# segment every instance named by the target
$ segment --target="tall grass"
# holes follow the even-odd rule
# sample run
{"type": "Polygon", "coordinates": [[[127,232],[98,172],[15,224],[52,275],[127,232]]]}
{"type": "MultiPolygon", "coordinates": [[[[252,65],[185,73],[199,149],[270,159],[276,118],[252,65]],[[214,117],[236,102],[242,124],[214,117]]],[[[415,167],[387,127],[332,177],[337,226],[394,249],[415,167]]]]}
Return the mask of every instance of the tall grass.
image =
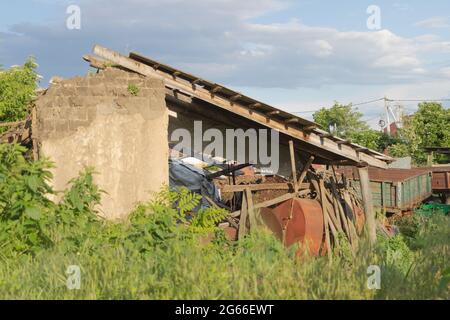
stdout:
{"type": "MultiPolygon", "coordinates": [[[[295,257],[295,248],[287,249],[264,229],[257,230],[239,242],[228,241],[221,230],[211,226],[213,211],[200,213],[200,218],[188,221],[179,213],[196,206],[198,198],[185,191],[176,193],[165,190],[154,201],[141,205],[122,223],[107,223],[96,218],[94,204],[98,203],[100,192],[92,183],[92,171],[88,170],[72,181],[60,204],[48,204],[31,218],[18,212],[14,221],[4,210],[0,212],[0,225],[7,238],[19,239],[16,247],[6,242],[0,244],[0,299],[450,299],[446,271],[449,265],[449,240],[450,221],[448,217],[441,216],[404,221],[401,227],[403,234],[390,239],[380,238],[377,246],[371,248],[363,241],[356,253],[337,252],[331,263],[327,258],[295,257]],[[81,285],[79,290],[69,290],[66,284],[67,278],[66,270],[71,264],[81,267],[81,285]],[[378,265],[381,269],[381,290],[367,289],[368,265],[378,265]],[[20,226],[19,221],[26,224],[28,218],[37,222],[45,243],[22,236],[31,230],[20,226]],[[214,233],[214,241],[204,242],[205,235],[214,233]]],[[[41,208],[44,199],[34,194],[41,208]]],[[[0,184],[9,182],[4,179],[0,184]]],[[[215,212],[220,216],[224,212],[215,212]]]]}
{"type": "Polygon", "coordinates": [[[295,258],[292,250],[287,250],[269,234],[262,230],[253,234],[237,245],[219,241],[200,246],[198,237],[168,240],[164,248],[157,247],[144,255],[119,243],[101,246],[94,252],[90,252],[88,240],[77,252],[68,254],[57,247],[40,252],[36,257],[26,256],[5,261],[0,267],[0,297],[4,299],[449,299],[449,288],[440,288],[441,273],[448,265],[448,221],[439,220],[431,232],[432,236],[421,249],[413,252],[414,257],[412,267],[406,275],[398,264],[387,264],[383,250],[370,251],[363,248],[352,261],[337,257],[330,264],[326,258],[295,258]],[[69,265],[79,265],[82,269],[80,290],[69,290],[66,286],[66,270],[69,265]],[[367,290],[367,267],[372,264],[381,265],[381,290],[367,290]]]}

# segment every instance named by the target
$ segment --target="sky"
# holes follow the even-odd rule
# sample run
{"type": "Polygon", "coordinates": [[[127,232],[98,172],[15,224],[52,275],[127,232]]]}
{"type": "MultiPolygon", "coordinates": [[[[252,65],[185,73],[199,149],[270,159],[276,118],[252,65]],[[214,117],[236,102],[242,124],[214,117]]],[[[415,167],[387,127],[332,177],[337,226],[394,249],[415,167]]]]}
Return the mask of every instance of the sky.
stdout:
{"type": "MultiPolygon", "coordinates": [[[[80,58],[91,51],[95,43],[126,54],[135,51],[203,78],[225,85],[261,101],[310,119],[313,111],[333,105],[335,101],[344,104],[371,101],[385,96],[391,99],[407,100],[424,99],[450,99],[450,0],[409,1],[353,0],[332,1],[292,0],[129,0],[81,0],[77,1],[55,0],[17,0],[0,2],[0,63],[4,68],[22,63],[31,54],[37,59],[42,87],[47,87],[49,79],[55,75],[66,77],[86,74],[90,67],[80,58]],[[69,29],[66,22],[70,16],[67,12],[68,5],[77,5],[80,9],[80,29],[69,29]],[[373,20],[374,16],[373,5],[379,10],[379,20],[373,20]]],[[[372,127],[376,128],[384,112],[384,101],[378,101],[357,106],[372,127]]],[[[417,102],[393,102],[391,106],[401,105],[406,114],[416,111],[417,102]]],[[[446,107],[450,107],[450,102],[442,102],[446,107]]]]}

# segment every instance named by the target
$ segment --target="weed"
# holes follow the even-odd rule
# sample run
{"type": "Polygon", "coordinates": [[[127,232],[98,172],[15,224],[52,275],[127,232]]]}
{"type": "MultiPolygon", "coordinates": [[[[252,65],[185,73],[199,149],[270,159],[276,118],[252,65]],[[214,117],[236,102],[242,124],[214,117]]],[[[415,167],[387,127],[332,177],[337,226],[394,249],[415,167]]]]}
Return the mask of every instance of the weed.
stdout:
{"type": "Polygon", "coordinates": [[[128,87],[128,91],[131,95],[136,96],[139,94],[140,90],[138,86],[134,84],[129,84],[128,87]]]}

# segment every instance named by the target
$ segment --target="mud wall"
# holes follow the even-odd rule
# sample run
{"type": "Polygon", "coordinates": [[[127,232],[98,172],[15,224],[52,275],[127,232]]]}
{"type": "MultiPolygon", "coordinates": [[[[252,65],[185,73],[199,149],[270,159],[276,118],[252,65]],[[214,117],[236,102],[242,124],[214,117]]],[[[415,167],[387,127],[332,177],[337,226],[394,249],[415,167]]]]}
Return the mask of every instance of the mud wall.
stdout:
{"type": "Polygon", "coordinates": [[[109,68],[99,73],[65,80],[52,85],[36,102],[37,119],[36,132],[39,148],[39,155],[49,157],[55,162],[53,185],[56,190],[63,190],[71,179],[77,176],[84,166],[93,166],[96,171],[95,182],[105,191],[99,211],[101,215],[109,219],[117,219],[126,216],[134,207],[137,202],[149,200],[152,191],[158,191],[163,184],[168,184],[168,146],[167,142],[168,126],[168,113],[164,98],[164,83],[160,80],[146,77],[114,68],[109,68]]]}

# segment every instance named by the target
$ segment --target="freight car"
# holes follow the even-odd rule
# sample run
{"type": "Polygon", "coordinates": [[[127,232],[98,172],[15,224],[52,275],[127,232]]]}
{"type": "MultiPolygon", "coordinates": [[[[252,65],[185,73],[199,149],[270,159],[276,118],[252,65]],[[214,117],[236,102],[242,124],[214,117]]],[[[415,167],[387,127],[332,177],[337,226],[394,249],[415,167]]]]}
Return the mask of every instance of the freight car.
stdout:
{"type": "MultiPolygon", "coordinates": [[[[386,212],[393,213],[403,211],[410,211],[415,208],[432,195],[432,175],[431,170],[415,169],[384,169],[370,168],[369,171],[370,184],[374,206],[378,208],[384,208],[386,212]]],[[[359,178],[357,171],[350,168],[341,168],[340,171],[347,183],[353,185],[358,192],[360,188],[359,178]]]]}

